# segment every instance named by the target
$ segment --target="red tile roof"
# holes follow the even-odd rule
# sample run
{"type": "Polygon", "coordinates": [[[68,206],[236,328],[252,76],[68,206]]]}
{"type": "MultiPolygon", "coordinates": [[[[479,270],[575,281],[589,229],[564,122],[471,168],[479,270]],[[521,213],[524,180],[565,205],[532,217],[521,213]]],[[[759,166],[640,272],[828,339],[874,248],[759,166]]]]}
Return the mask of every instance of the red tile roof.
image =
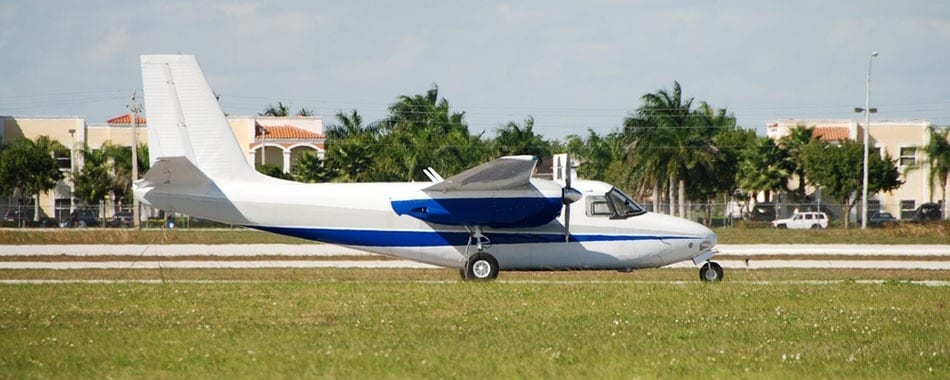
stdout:
{"type": "MultiPolygon", "coordinates": [[[[130,124],[131,117],[127,114],[119,116],[107,120],[107,124],[130,124]]],[[[136,118],[136,125],[142,125],[147,124],[147,120],[144,117],[138,116],[136,118]]]]}
{"type": "Polygon", "coordinates": [[[264,138],[269,139],[298,140],[310,140],[325,139],[324,135],[296,127],[287,125],[281,126],[269,126],[256,128],[255,139],[261,139],[262,131],[266,131],[264,138]]]}
{"type": "Polygon", "coordinates": [[[848,127],[815,127],[813,130],[813,137],[819,139],[823,141],[835,141],[846,140],[850,138],[850,131],[848,127]]]}

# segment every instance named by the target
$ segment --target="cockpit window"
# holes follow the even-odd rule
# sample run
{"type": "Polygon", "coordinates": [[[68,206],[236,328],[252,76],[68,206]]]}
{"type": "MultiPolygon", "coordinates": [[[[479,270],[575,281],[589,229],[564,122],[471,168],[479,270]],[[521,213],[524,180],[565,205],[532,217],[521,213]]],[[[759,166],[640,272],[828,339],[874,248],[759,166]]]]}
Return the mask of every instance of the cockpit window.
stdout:
{"type": "Polygon", "coordinates": [[[624,219],[646,213],[646,210],[639,205],[618,189],[613,188],[609,191],[605,195],[612,212],[611,219],[624,219]]]}

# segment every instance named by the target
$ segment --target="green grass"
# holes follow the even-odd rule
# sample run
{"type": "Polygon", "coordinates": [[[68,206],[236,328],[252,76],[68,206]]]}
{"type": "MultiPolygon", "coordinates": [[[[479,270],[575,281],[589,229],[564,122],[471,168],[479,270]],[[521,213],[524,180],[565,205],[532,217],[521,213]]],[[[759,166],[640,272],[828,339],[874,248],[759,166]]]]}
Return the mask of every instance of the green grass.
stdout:
{"type": "MultiPolygon", "coordinates": [[[[0,244],[184,244],[188,243],[209,244],[230,244],[267,243],[305,244],[309,241],[248,229],[239,228],[217,230],[185,229],[163,230],[154,229],[138,231],[129,229],[0,229],[0,244]]],[[[864,230],[856,229],[831,228],[823,230],[777,230],[756,225],[748,227],[715,228],[720,243],[725,244],[926,244],[948,244],[950,240],[950,222],[923,225],[905,224],[896,227],[864,230]]]]}
{"type": "MultiPolygon", "coordinates": [[[[894,280],[879,284],[848,282],[821,285],[796,283],[762,284],[751,281],[834,278],[949,279],[941,271],[729,271],[726,283],[704,284],[695,280],[695,270],[652,270],[623,274],[607,272],[504,273],[496,283],[456,282],[457,273],[447,270],[235,270],[207,271],[181,270],[162,273],[167,280],[250,279],[256,282],[0,285],[0,378],[200,377],[283,378],[294,377],[377,378],[710,378],[946,378],[950,367],[949,288],[913,285],[894,280]]],[[[104,278],[98,271],[2,271],[0,278],[104,278]]],[[[127,278],[156,278],[158,271],[113,271],[127,278]]]]}
{"type": "Polygon", "coordinates": [[[857,228],[846,229],[839,227],[835,227],[819,230],[795,230],[764,228],[741,227],[727,228],[715,228],[719,242],[723,244],[950,244],[950,222],[919,225],[909,223],[886,228],[871,228],[864,230],[857,228]]]}

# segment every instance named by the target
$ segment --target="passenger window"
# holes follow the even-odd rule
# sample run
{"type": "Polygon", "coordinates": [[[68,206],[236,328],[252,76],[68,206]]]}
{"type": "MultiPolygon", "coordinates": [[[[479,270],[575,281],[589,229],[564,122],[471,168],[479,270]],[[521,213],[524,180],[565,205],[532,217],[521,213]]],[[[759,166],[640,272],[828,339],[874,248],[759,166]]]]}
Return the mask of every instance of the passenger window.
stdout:
{"type": "Polygon", "coordinates": [[[813,215],[809,214],[806,214],[805,217],[806,220],[811,220],[813,219],[813,215]]]}
{"type": "Polygon", "coordinates": [[[612,213],[605,197],[601,196],[587,196],[587,205],[588,203],[587,212],[588,216],[610,216],[612,213]]]}

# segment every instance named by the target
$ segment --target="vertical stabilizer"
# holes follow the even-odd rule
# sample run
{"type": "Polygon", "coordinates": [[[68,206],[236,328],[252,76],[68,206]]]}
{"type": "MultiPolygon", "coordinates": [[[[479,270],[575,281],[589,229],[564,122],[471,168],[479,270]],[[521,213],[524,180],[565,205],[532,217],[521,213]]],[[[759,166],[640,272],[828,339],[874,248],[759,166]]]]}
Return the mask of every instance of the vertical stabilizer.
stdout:
{"type": "Polygon", "coordinates": [[[142,55],[141,60],[146,114],[148,119],[148,139],[150,160],[153,164],[163,157],[185,157],[210,178],[244,177],[255,173],[250,167],[196,59],[193,55],[142,55]]]}

